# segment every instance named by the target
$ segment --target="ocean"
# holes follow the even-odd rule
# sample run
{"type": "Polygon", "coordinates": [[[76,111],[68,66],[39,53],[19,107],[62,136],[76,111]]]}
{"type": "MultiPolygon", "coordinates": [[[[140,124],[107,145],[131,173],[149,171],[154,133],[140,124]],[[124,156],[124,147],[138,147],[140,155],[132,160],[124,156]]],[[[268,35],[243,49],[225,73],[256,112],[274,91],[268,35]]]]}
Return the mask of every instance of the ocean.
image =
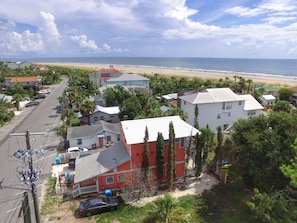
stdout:
{"type": "Polygon", "coordinates": [[[166,57],[74,57],[70,58],[39,58],[30,60],[33,62],[66,63],[89,64],[107,64],[116,66],[117,65],[149,67],[158,67],[174,69],[181,69],[224,72],[229,72],[242,75],[247,74],[259,75],[276,76],[296,79],[297,75],[297,59],[258,59],[212,58],[188,58],[166,57]]]}

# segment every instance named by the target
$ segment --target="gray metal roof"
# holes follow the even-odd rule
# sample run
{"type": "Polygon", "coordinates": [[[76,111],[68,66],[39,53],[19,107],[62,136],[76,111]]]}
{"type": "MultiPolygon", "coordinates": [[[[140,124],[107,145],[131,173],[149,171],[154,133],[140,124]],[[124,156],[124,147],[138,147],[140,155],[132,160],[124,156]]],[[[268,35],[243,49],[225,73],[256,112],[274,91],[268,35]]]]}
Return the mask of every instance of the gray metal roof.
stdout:
{"type": "Polygon", "coordinates": [[[98,124],[92,125],[80,126],[72,127],[68,127],[67,134],[67,139],[86,138],[94,137],[95,136],[99,133],[104,132],[102,131],[109,132],[116,134],[120,134],[120,130],[119,123],[111,123],[103,121],[99,121],[98,124]]]}
{"type": "Polygon", "coordinates": [[[106,149],[102,150],[97,153],[84,157],[76,159],[74,183],[78,183],[98,176],[107,172],[112,169],[125,163],[129,161],[130,157],[123,144],[120,140],[112,146],[106,149]]]}

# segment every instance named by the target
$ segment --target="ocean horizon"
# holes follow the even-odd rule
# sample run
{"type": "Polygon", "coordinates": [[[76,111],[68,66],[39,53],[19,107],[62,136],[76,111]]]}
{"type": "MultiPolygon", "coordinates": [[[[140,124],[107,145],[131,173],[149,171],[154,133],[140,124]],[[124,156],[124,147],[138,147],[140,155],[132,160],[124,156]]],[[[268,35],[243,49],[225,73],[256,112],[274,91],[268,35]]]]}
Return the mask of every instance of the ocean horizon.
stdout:
{"type": "Polygon", "coordinates": [[[297,76],[297,59],[255,59],[233,58],[192,58],[180,57],[182,58],[174,57],[66,57],[60,58],[40,58],[30,59],[31,62],[46,63],[66,63],[76,64],[113,65],[116,69],[116,65],[126,66],[153,67],[185,70],[210,71],[234,73],[234,75],[242,75],[247,74],[269,76],[275,76],[295,79],[297,76]]]}

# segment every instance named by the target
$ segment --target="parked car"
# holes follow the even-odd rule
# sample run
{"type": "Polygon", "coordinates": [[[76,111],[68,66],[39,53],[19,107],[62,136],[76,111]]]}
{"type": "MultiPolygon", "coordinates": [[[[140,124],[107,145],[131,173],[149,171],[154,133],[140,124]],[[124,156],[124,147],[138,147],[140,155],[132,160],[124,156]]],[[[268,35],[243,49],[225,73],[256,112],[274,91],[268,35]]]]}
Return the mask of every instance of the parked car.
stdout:
{"type": "Polygon", "coordinates": [[[30,102],[28,102],[25,106],[27,107],[36,106],[40,103],[37,101],[32,101],[30,102]]]}
{"type": "Polygon", "coordinates": [[[81,152],[90,151],[86,148],[80,147],[71,147],[67,149],[68,154],[69,153],[74,152],[81,152]]]}
{"type": "Polygon", "coordinates": [[[93,197],[88,199],[81,202],[80,203],[78,211],[79,215],[85,217],[89,217],[89,216],[105,212],[112,211],[117,209],[119,205],[119,200],[118,198],[113,196],[108,197],[100,196],[96,196],[98,197],[93,197]]]}
{"type": "Polygon", "coordinates": [[[37,94],[35,97],[35,99],[41,99],[46,97],[46,94],[37,94]]]}
{"type": "Polygon", "coordinates": [[[40,90],[39,93],[42,94],[47,94],[51,93],[51,90],[49,89],[42,89],[44,90],[40,90]]]}

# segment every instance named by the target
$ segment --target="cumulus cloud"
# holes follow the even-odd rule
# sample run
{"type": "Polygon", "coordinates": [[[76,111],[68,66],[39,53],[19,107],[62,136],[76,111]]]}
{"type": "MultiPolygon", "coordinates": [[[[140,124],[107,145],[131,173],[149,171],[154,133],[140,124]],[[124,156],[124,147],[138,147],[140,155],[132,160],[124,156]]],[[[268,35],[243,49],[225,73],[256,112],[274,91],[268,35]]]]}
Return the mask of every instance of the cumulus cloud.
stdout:
{"type": "Polygon", "coordinates": [[[41,17],[43,22],[41,27],[40,27],[39,31],[42,35],[44,40],[50,43],[59,44],[60,42],[60,34],[58,30],[57,26],[55,22],[55,17],[50,13],[46,13],[48,12],[41,11],[40,14],[41,17]]]}
{"type": "Polygon", "coordinates": [[[10,22],[6,23],[2,22],[0,24],[0,50],[3,56],[4,55],[11,55],[23,53],[34,52],[42,52],[44,48],[44,46],[41,35],[37,33],[33,33],[28,30],[23,31],[25,32],[20,33],[13,31],[15,26],[14,22],[10,22]]]}
{"type": "Polygon", "coordinates": [[[93,40],[88,40],[86,35],[77,35],[73,36],[70,36],[70,38],[73,42],[78,43],[76,44],[80,47],[79,48],[84,50],[89,51],[99,52],[100,50],[96,44],[93,40]]]}

